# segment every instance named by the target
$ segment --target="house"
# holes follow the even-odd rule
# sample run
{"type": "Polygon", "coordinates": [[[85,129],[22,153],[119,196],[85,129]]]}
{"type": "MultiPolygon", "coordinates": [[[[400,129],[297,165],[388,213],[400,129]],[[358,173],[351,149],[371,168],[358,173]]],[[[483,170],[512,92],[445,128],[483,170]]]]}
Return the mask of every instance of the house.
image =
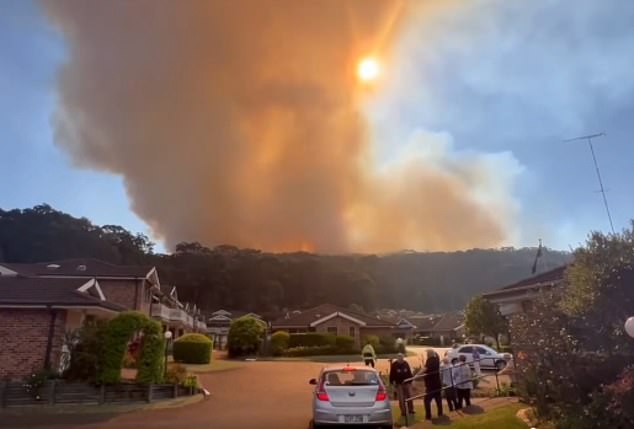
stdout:
{"type": "Polygon", "coordinates": [[[409,318],[408,320],[415,325],[413,335],[417,337],[431,337],[433,327],[437,324],[441,317],[436,315],[429,315],[425,316],[418,316],[409,318]]]}
{"type": "Polygon", "coordinates": [[[101,285],[96,279],[72,278],[33,278],[11,275],[2,275],[0,279],[0,336],[2,343],[0,350],[0,378],[22,378],[31,372],[44,368],[59,369],[65,340],[65,333],[81,327],[86,320],[95,319],[110,319],[126,308],[107,300],[101,285]]]}
{"type": "Polygon", "coordinates": [[[43,368],[59,369],[64,348],[63,339],[65,333],[80,328],[87,320],[112,318],[122,311],[135,310],[161,321],[165,330],[172,330],[174,337],[196,330],[205,331],[206,326],[197,307],[180,303],[175,295],[166,297],[162,289],[156,268],[148,266],[136,266],[116,265],[94,259],[83,258],[43,263],[21,264],[0,262],[0,336],[3,346],[0,352],[0,376],[20,377],[43,368]]]}
{"type": "Polygon", "coordinates": [[[272,323],[271,328],[273,332],[280,331],[286,331],[290,333],[299,333],[314,332],[331,333],[336,335],[353,337],[357,346],[361,345],[363,338],[368,335],[375,335],[380,337],[389,336],[395,338],[407,338],[410,327],[400,327],[394,323],[377,317],[329,304],[324,304],[293,315],[288,314],[272,323]]]}
{"type": "Polygon", "coordinates": [[[543,292],[563,284],[566,270],[569,265],[565,265],[556,268],[509,285],[497,290],[483,294],[483,297],[493,303],[498,304],[500,311],[503,316],[507,317],[524,312],[531,308],[533,300],[543,292]]]}
{"type": "Polygon", "coordinates": [[[438,338],[443,346],[448,345],[463,338],[465,334],[464,319],[464,315],[457,312],[451,312],[443,315],[433,326],[429,331],[430,337],[434,338],[438,338]]]}
{"type": "Polygon", "coordinates": [[[220,309],[211,313],[207,320],[207,334],[213,339],[214,347],[221,350],[226,348],[228,340],[229,329],[233,320],[247,316],[252,317],[266,326],[266,323],[261,316],[255,313],[242,311],[220,309]]]}

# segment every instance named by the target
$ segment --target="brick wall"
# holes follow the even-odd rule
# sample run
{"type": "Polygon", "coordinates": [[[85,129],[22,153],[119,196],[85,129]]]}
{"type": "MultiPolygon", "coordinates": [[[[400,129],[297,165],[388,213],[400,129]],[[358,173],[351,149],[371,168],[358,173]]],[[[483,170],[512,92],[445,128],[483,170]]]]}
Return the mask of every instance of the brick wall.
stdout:
{"type": "Polygon", "coordinates": [[[328,333],[328,328],[336,328],[337,330],[336,334],[342,336],[352,336],[355,338],[355,342],[357,346],[360,344],[359,325],[344,318],[340,317],[335,317],[317,326],[316,327],[316,332],[324,333],[328,333]],[[350,328],[354,328],[354,335],[350,335],[350,328]]]}
{"type": "MultiPolygon", "coordinates": [[[[38,371],[44,368],[47,344],[51,319],[51,311],[43,309],[0,309],[0,378],[21,379],[33,371],[38,371]]],[[[64,341],[66,310],[57,310],[57,318],[56,318],[51,351],[51,368],[57,368],[62,345],[64,341]]]]}
{"type": "Polygon", "coordinates": [[[149,315],[150,311],[150,301],[147,295],[148,282],[143,280],[114,280],[98,279],[99,285],[106,298],[107,301],[123,306],[128,309],[133,310],[137,310],[149,315]]]}

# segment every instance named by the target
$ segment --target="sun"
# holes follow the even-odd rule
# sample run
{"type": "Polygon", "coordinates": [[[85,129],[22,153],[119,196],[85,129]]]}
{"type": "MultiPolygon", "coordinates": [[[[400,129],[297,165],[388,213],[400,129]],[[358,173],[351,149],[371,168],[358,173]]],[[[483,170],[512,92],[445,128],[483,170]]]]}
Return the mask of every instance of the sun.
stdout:
{"type": "Polygon", "coordinates": [[[369,82],[373,81],[377,79],[380,73],[380,68],[379,64],[377,60],[373,58],[364,58],[358,63],[357,72],[358,77],[361,81],[365,82],[369,82]]]}

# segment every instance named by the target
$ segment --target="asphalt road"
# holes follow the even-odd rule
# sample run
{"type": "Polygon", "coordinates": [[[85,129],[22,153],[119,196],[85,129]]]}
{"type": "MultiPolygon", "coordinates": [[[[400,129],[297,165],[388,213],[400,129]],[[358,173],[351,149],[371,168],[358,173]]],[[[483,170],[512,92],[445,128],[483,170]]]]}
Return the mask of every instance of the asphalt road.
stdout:
{"type": "Polygon", "coordinates": [[[311,394],[313,387],[308,384],[309,379],[315,377],[324,364],[308,362],[250,362],[240,369],[201,375],[201,380],[206,388],[211,391],[211,396],[203,401],[180,408],[137,411],[124,414],[63,414],[49,415],[25,414],[17,416],[0,414],[0,428],[39,428],[56,429],[60,428],[121,429],[141,429],[145,427],[156,429],[207,429],[211,428],[288,429],[308,429],[311,412],[311,394]]]}

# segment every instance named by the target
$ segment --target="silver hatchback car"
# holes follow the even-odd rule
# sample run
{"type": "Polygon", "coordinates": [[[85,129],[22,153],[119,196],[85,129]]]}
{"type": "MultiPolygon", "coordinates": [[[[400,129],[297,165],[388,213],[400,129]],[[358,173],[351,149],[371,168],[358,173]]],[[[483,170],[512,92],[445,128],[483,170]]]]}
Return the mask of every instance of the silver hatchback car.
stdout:
{"type": "Polygon", "coordinates": [[[375,369],[368,367],[342,366],[332,366],[322,370],[318,378],[309,380],[311,384],[316,386],[313,396],[313,413],[312,428],[334,425],[348,425],[387,428],[393,428],[392,413],[390,399],[386,388],[379,374],[375,369]]]}

